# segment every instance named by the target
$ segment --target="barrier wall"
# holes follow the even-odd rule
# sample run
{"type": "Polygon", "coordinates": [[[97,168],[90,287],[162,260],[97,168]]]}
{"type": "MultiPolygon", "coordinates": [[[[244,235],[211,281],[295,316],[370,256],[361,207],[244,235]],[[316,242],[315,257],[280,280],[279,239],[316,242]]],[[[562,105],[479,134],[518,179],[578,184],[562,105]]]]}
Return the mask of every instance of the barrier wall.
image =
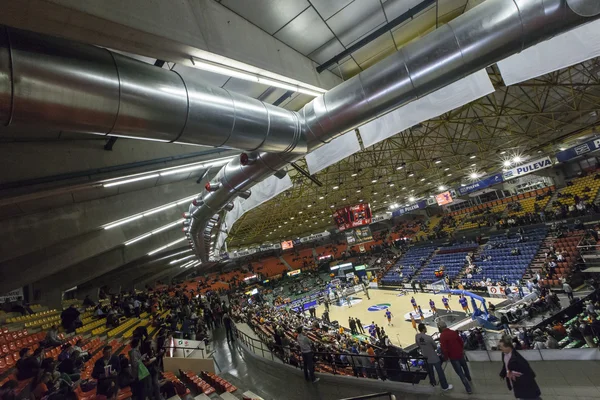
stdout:
{"type": "MultiPolygon", "coordinates": [[[[556,349],[534,350],[520,350],[519,352],[526,360],[531,361],[591,361],[600,360],[600,352],[598,348],[580,348],[578,349],[556,349]]],[[[501,351],[466,351],[466,356],[470,362],[480,362],[501,361],[501,351]]]]}
{"type": "Polygon", "coordinates": [[[193,371],[197,373],[201,371],[205,371],[213,373],[216,373],[215,367],[213,359],[194,358],[188,357],[189,358],[171,357],[166,357],[163,359],[164,367],[164,371],[169,371],[174,373],[178,373],[179,368],[184,371],[193,371]]]}

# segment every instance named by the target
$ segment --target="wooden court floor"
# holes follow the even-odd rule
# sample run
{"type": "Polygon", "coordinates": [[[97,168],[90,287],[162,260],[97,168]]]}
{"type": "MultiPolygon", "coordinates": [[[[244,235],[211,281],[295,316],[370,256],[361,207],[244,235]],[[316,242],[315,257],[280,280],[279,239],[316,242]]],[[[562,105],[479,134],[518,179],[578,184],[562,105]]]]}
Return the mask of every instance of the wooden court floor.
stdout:
{"type": "MultiPolygon", "coordinates": [[[[394,344],[404,347],[414,344],[415,332],[410,321],[405,320],[406,315],[413,310],[410,300],[412,295],[422,309],[426,317],[425,322],[428,326],[428,333],[432,334],[437,331],[435,317],[431,316],[429,304],[430,299],[434,301],[439,315],[444,318],[448,318],[448,324],[458,322],[466,317],[461,308],[456,295],[451,296],[449,304],[453,313],[447,313],[444,308],[441,294],[421,293],[413,294],[411,289],[406,295],[400,295],[399,291],[389,290],[369,289],[370,301],[364,293],[358,293],[351,296],[352,307],[348,306],[347,301],[344,305],[330,304],[329,316],[331,321],[337,320],[343,327],[348,327],[348,317],[359,318],[365,329],[366,334],[368,334],[367,326],[373,323],[384,328],[387,335],[394,344]],[[392,326],[389,326],[385,315],[387,308],[392,312],[392,326]]],[[[321,316],[324,310],[324,305],[319,305],[317,309],[317,315],[321,316]]]]}

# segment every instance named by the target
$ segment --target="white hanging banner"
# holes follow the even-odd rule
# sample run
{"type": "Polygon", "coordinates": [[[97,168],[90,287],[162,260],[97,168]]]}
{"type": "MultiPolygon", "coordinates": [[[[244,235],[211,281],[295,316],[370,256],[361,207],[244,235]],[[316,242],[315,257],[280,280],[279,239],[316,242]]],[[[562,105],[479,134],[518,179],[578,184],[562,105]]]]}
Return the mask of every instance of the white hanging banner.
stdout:
{"type": "Polygon", "coordinates": [[[545,41],[507,58],[497,63],[504,81],[506,85],[512,85],[576,64],[600,55],[600,20],[596,20],[545,41]]]}
{"type": "Polygon", "coordinates": [[[247,199],[242,201],[242,208],[244,213],[273,198],[282,192],[292,187],[291,179],[287,173],[283,178],[280,179],[274,176],[271,176],[253,186],[251,190],[251,196],[247,199]]]}
{"type": "Polygon", "coordinates": [[[225,218],[225,223],[227,227],[228,230],[232,228],[233,225],[237,220],[243,213],[242,200],[238,197],[233,200],[233,204],[234,206],[232,210],[226,213],[225,218]]]}
{"type": "Polygon", "coordinates": [[[350,131],[336,138],[305,156],[310,174],[315,174],[324,169],[361,150],[360,144],[354,131],[350,131]]]}
{"type": "Polygon", "coordinates": [[[369,147],[415,125],[433,118],[494,92],[494,88],[485,69],[483,69],[423,97],[407,104],[364,125],[359,128],[364,147],[369,147]]]}

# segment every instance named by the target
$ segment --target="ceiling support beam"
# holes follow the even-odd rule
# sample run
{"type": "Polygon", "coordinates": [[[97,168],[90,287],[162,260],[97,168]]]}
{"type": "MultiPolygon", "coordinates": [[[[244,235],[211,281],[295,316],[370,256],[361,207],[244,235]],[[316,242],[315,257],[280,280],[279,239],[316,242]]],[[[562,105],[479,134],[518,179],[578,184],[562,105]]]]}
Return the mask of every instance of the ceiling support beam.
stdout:
{"type": "Polygon", "coordinates": [[[425,10],[436,2],[436,0],[425,0],[420,3],[381,27],[374,31],[343,51],[322,64],[316,67],[317,72],[321,73],[331,66],[337,63],[347,56],[360,49],[404,22],[412,18],[419,13],[425,10]]]}

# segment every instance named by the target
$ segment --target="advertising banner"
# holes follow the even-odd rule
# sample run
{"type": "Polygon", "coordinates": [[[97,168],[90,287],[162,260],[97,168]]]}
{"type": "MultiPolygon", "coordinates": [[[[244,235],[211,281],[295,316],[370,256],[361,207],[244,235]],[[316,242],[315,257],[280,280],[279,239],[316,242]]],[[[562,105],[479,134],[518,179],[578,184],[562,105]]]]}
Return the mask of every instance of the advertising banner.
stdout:
{"type": "Polygon", "coordinates": [[[450,191],[446,191],[437,195],[436,196],[435,198],[438,205],[440,206],[452,203],[453,200],[450,191]]]}
{"type": "Polygon", "coordinates": [[[503,178],[502,173],[498,173],[487,177],[471,184],[465,185],[467,186],[457,188],[457,191],[461,196],[467,194],[481,190],[502,182],[503,178]]]}
{"type": "Polygon", "coordinates": [[[0,303],[15,301],[23,298],[23,289],[21,288],[9,292],[1,296],[0,297],[0,303]]]}
{"type": "MultiPolygon", "coordinates": [[[[489,295],[496,295],[505,296],[506,294],[503,286],[489,286],[487,287],[489,295]]],[[[512,294],[518,294],[518,287],[516,286],[509,286],[511,295],[512,294]]],[[[529,294],[529,289],[523,285],[522,289],[524,293],[525,294],[529,294]]]]}
{"type": "Polygon", "coordinates": [[[590,152],[600,149],[600,138],[596,138],[586,142],[569,148],[556,154],[557,160],[560,162],[566,162],[570,160],[590,152]]]}
{"type": "Polygon", "coordinates": [[[407,206],[400,207],[396,209],[392,212],[392,216],[395,217],[399,216],[414,210],[422,209],[426,208],[427,204],[426,200],[422,200],[418,202],[407,206]]]}
{"type": "Polygon", "coordinates": [[[345,232],[348,245],[354,245],[371,241],[373,241],[373,236],[369,227],[365,225],[364,227],[354,228],[356,229],[349,230],[345,232]]]}
{"type": "Polygon", "coordinates": [[[553,165],[550,157],[545,157],[540,159],[526,163],[514,168],[508,170],[503,173],[503,179],[506,180],[512,179],[518,177],[550,167],[553,165]]]}

